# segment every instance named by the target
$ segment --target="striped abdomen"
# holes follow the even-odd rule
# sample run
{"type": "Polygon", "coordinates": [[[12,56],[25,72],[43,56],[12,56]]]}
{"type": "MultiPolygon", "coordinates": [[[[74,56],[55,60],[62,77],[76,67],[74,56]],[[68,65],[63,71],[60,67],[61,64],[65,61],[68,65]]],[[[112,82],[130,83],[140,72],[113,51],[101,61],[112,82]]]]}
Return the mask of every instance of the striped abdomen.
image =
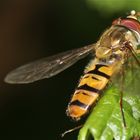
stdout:
{"type": "Polygon", "coordinates": [[[98,63],[97,63],[94,61],[88,66],[85,72],[85,73],[80,80],[80,81],[76,90],[75,91],[73,96],[68,106],[67,112],[68,116],[72,117],[73,119],[77,120],[88,112],[91,106],[97,99],[107,84],[114,71],[114,66],[112,65],[106,65],[98,63]]]}

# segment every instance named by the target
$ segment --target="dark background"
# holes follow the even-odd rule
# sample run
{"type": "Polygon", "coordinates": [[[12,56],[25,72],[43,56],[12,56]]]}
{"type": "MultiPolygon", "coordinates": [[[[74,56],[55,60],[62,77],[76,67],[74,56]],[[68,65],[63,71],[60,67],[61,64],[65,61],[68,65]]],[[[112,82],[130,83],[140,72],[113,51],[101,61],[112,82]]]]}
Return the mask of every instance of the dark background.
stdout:
{"type": "MultiPolygon", "coordinates": [[[[12,85],[4,83],[3,80],[5,76],[8,72],[21,65],[34,60],[68,50],[80,47],[97,41],[100,35],[106,28],[110,26],[113,19],[125,14],[124,10],[111,14],[108,17],[107,13],[101,13],[102,9],[90,8],[87,5],[86,1],[82,0],[40,0],[7,0],[3,1],[0,1],[0,140],[6,140],[10,139],[19,140],[57,140],[61,139],[60,134],[66,130],[77,126],[84,122],[73,122],[66,116],[65,111],[70,98],[75,88],[84,68],[88,61],[88,58],[84,59],[60,74],[50,79],[45,79],[31,84],[23,85],[12,85]]],[[[62,139],[66,140],[73,140],[77,138],[78,130],[67,135],[62,139]]]]}

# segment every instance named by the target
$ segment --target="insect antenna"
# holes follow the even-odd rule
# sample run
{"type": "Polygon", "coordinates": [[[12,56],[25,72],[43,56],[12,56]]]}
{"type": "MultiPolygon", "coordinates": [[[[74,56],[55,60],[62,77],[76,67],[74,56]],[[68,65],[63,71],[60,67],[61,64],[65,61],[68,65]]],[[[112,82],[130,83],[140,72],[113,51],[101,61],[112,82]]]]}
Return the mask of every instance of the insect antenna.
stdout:
{"type": "Polygon", "coordinates": [[[82,126],[83,128],[83,124],[81,125],[80,125],[71,129],[68,130],[61,134],[61,137],[64,137],[65,135],[74,131],[81,128],[82,126]]]}

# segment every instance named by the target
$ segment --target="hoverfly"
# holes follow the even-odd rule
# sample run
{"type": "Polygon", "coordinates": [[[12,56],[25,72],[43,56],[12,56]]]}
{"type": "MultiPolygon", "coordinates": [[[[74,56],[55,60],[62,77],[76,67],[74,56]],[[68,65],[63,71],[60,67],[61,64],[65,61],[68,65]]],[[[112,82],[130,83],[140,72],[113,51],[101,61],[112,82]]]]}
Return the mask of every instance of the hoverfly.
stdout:
{"type": "Polygon", "coordinates": [[[140,66],[139,60],[136,55],[140,52],[138,49],[138,45],[140,45],[140,23],[138,19],[140,15],[140,12],[131,11],[131,12],[127,17],[123,18],[119,18],[113,21],[111,27],[105,31],[97,42],[97,43],[93,44],[80,48],[68,51],[52,56],[38,60],[22,66],[16,69],[11,72],[6,76],[5,81],[8,83],[22,84],[23,83],[29,83],[46,78],[49,78],[61,72],[75,63],[79,60],[90,54],[95,54],[95,57],[90,62],[86,68],[85,68],[83,76],[81,77],[78,85],[68,105],[67,112],[66,110],[68,116],[75,120],[78,120],[88,112],[91,107],[96,101],[100,96],[112,77],[118,73],[122,70],[123,65],[128,64],[128,57],[133,57],[140,66]]]}

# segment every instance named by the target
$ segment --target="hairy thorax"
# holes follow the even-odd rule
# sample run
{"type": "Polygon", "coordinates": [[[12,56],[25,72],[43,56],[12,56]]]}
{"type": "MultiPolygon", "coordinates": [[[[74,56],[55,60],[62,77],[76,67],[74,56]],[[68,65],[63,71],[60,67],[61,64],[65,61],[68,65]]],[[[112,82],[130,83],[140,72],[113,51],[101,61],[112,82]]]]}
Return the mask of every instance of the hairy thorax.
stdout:
{"type": "Polygon", "coordinates": [[[104,32],[102,36],[98,42],[97,41],[96,52],[96,56],[99,60],[104,62],[105,61],[107,63],[111,63],[109,64],[116,62],[116,61],[120,61],[122,64],[126,61],[130,54],[130,52],[128,48],[126,46],[127,43],[132,46],[134,50],[138,49],[136,47],[138,43],[137,37],[135,32],[128,29],[122,26],[112,26],[111,28],[104,32]]]}

